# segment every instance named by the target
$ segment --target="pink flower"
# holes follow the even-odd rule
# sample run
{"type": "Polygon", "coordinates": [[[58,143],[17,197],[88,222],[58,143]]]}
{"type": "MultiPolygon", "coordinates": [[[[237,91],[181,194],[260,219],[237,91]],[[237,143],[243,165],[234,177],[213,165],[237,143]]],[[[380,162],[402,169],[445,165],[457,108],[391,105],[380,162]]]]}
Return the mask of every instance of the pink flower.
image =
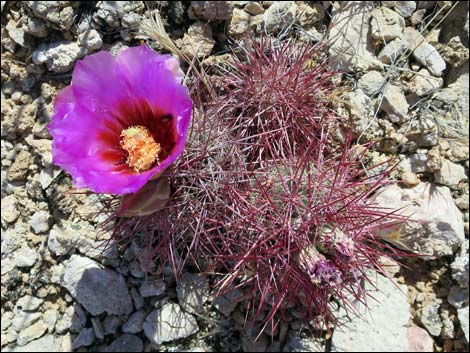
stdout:
{"type": "Polygon", "coordinates": [[[169,55],[160,55],[145,46],[139,46],[126,49],[114,57],[110,53],[103,51],[86,57],[77,63],[73,73],[71,85],[62,90],[54,101],[55,113],[48,127],[53,140],[53,162],[71,174],[77,188],[86,187],[101,193],[125,194],[135,192],[145,185],[149,180],[157,178],[182,153],[191,116],[192,104],[187,88],[181,84],[181,74],[177,60],[169,55]]]}

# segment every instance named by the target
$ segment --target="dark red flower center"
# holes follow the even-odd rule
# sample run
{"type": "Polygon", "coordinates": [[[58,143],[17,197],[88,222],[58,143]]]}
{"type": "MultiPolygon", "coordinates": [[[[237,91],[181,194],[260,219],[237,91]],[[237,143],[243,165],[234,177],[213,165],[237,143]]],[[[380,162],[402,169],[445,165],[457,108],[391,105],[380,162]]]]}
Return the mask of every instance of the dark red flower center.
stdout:
{"type": "Polygon", "coordinates": [[[112,114],[111,119],[105,121],[105,128],[99,132],[98,137],[106,148],[98,152],[102,158],[112,164],[115,171],[134,173],[144,171],[150,169],[164,161],[172,151],[176,144],[178,137],[174,119],[172,115],[159,110],[153,109],[147,101],[143,100],[133,104],[128,102],[118,105],[112,114]]]}

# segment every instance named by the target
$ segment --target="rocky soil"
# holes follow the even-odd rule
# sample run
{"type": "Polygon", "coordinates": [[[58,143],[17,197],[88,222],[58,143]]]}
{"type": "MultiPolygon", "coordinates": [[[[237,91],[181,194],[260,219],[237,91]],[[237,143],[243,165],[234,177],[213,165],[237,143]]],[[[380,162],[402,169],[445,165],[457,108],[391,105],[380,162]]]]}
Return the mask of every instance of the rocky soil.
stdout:
{"type": "Polygon", "coordinates": [[[294,311],[272,332],[265,332],[255,341],[256,330],[244,325],[245,306],[231,302],[236,292],[213,298],[211,279],[190,268],[177,281],[168,267],[147,275],[142,268],[137,240],[126,248],[104,245],[108,235],[97,227],[104,217],[96,217],[104,198],[75,192],[68,176],[51,163],[51,140],[46,127],[53,113],[53,100],[58,91],[69,84],[75,62],[86,55],[101,50],[116,51],[149,40],[138,25],[152,14],[156,2],[128,1],[1,1],[1,192],[1,351],[280,351],[468,351],[469,323],[469,151],[468,128],[469,94],[469,11],[467,2],[433,1],[331,2],[277,1],[192,1],[158,2],[169,35],[185,54],[212,62],[224,59],[230,38],[265,33],[296,35],[299,41],[327,42],[331,65],[342,72],[336,110],[351,119],[351,128],[360,142],[377,141],[365,164],[379,163],[397,156],[400,161],[393,175],[399,183],[385,187],[375,198],[384,205],[403,209],[416,220],[407,222],[399,230],[382,235],[395,245],[421,255],[402,259],[402,266],[389,266],[397,285],[375,274],[376,287],[365,285],[377,301],[371,299],[367,310],[357,307],[362,316],[348,318],[339,310],[343,325],[329,333],[312,338],[294,311]]]}

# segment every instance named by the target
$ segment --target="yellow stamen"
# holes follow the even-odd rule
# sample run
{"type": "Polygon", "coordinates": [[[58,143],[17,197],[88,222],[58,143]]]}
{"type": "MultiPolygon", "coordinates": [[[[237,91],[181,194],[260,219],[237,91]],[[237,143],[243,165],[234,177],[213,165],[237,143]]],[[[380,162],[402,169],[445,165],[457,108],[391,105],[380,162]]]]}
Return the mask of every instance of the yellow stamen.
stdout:
{"type": "Polygon", "coordinates": [[[158,156],[161,151],[161,145],[154,140],[150,132],[146,127],[137,125],[139,126],[132,126],[126,129],[121,132],[121,139],[120,143],[122,148],[128,153],[127,162],[128,166],[132,168],[137,172],[148,170],[153,165],[155,161],[159,164],[159,158],[158,156]]]}

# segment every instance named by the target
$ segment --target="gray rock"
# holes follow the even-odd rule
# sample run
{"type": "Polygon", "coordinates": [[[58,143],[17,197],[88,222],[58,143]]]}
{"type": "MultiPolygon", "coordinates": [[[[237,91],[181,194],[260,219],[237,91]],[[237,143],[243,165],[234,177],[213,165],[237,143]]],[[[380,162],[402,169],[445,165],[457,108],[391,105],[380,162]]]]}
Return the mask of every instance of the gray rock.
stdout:
{"type": "Polygon", "coordinates": [[[107,352],[143,352],[143,344],[142,340],[138,337],[134,335],[128,334],[123,334],[112,342],[104,351],[107,352]]]}
{"type": "Polygon", "coordinates": [[[17,338],[17,345],[22,346],[23,346],[32,341],[42,336],[47,331],[47,327],[42,320],[39,320],[39,321],[24,329],[19,332],[17,338]]]}
{"type": "Polygon", "coordinates": [[[467,307],[460,309],[457,310],[458,319],[462,330],[464,333],[465,338],[468,344],[469,342],[469,308],[467,305],[467,307]]]}
{"type": "Polygon", "coordinates": [[[390,185],[379,190],[375,198],[375,202],[389,211],[401,209],[399,214],[412,217],[404,222],[399,222],[393,227],[378,233],[384,239],[404,249],[421,255],[440,256],[452,255],[465,238],[464,234],[462,214],[455,205],[450,192],[448,188],[429,183],[421,183],[414,188],[402,189],[396,185],[390,185]]]}
{"type": "Polygon", "coordinates": [[[82,227],[82,223],[73,223],[63,222],[63,229],[57,225],[54,225],[49,234],[48,241],[49,250],[54,254],[58,256],[65,255],[75,248],[81,253],[95,259],[113,259],[117,258],[117,249],[115,244],[109,244],[105,242],[91,239],[86,237],[87,234],[93,234],[94,232],[92,227],[86,224],[82,227]]]}
{"type": "Polygon", "coordinates": [[[394,10],[400,15],[406,18],[411,16],[416,9],[417,5],[415,1],[396,1],[395,3],[394,10]]]}
{"type": "Polygon", "coordinates": [[[373,70],[372,70],[363,75],[358,81],[358,88],[364,91],[369,96],[375,93],[377,93],[384,83],[384,78],[380,72],[373,70]]]}
{"type": "Polygon", "coordinates": [[[207,277],[201,274],[197,274],[186,272],[178,280],[176,289],[178,297],[178,301],[180,305],[185,311],[192,312],[198,312],[202,309],[202,305],[206,302],[209,297],[209,283],[207,277]]]}
{"type": "Polygon", "coordinates": [[[126,22],[124,17],[143,11],[145,7],[142,1],[100,1],[96,7],[97,9],[93,16],[95,20],[103,22],[112,27],[119,27],[121,26],[125,28],[129,27],[133,23],[126,22]]]}
{"type": "Polygon", "coordinates": [[[242,295],[241,291],[237,289],[232,290],[227,292],[223,294],[219,295],[214,298],[213,303],[216,309],[226,316],[229,316],[235,308],[238,302],[242,295]]]}
{"type": "Polygon", "coordinates": [[[32,59],[35,65],[47,64],[49,70],[55,72],[60,73],[69,71],[73,66],[77,60],[86,55],[87,50],[74,42],[63,41],[47,45],[45,44],[40,45],[33,53],[32,59]]]}
{"type": "Polygon", "coordinates": [[[28,343],[23,346],[17,346],[11,349],[7,347],[3,347],[1,351],[8,352],[58,352],[62,351],[62,337],[54,335],[46,335],[28,343]]]}
{"type": "Polygon", "coordinates": [[[88,312],[95,316],[105,312],[118,315],[129,315],[132,311],[132,302],[125,282],[122,276],[113,271],[104,268],[96,262],[90,259],[76,255],[72,255],[70,259],[65,262],[66,264],[65,272],[62,284],[78,302],[84,306],[88,312]]]}
{"type": "Polygon", "coordinates": [[[2,225],[6,226],[7,224],[12,223],[16,221],[20,214],[18,208],[18,201],[16,197],[12,194],[4,197],[1,200],[1,219],[2,225]]]}
{"type": "Polygon", "coordinates": [[[116,333],[117,329],[121,324],[121,321],[117,316],[113,315],[107,315],[103,322],[103,326],[105,331],[105,334],[112,334],[114,335],[116,333]]]}
{"type": "Polygon", "coordinates": [[[153,344],[159,344],[187,337],[199,331],[199,328],[196,321],[192,315],[184,313],[177,304],[168,303],[161,308],[150,313],[145,320],[143,327],[146,336],[153,344]]]}
{"type": "Polygon", "coordinates": [[[96,338],[100,340],[104,339],[105,334],[103,326],[99,318],[95,317],[94,316],[91,320],[94,332],[96,338]]]}
{"type": "Polygon", "coordinates": [[[81,347],[84,347],[89,346],[94,343],[95,337],[93,328],[83,328],[72,344],[72,349],[77,349],[81,347]]]}
{"type": "Polygon", "coordinates": [[[72,26],[74,17],[75,15],[72,7],[70,7],[71,3],[70,1],[27,1],[26,4],[32,11],[34,15],[48,22],[58,26],[60,29],[67,30],[72,26]]]}
{"type": "Polygon", "coordinates": [[[429,303],[422,308],[419,313],[418,311],[418,316],[422,324],[432,336],[439,337],[441,333],[443,327],[439,312],[440,306],[438,303],[429,303]]]}
{"type": "Polygon", "coordinates": [[[405,22],[403,18],[395,12],[385,7],[381,7],[372,10],[371,13],[372,18],[371,21],[371,33],[372,37],[376,39],[383,40],[387,42],[396,38],[400,37],[402,33],[405,26],[405,22]]]}
{"type": "Polygon", "coordinates": [[[67,310],[68,315],[72,318],[71,323],[70,330],[74,332],[81,332],[84,327],[86,326],[87,322],[87,315],[81,305],[77,304],[76,303],[73,307],[69,307],[67,310]]]}
{"type": "Polygon", "coordinates": [[[188,10],[188,14],[189,18],[194,19],[201,19],[209,21],[218,21],[229,20],[232,15],[233,4],[229,1],[191,1],[191,4],[188,10]]]}
{"type": "Polygon", "coordinates": [[[37,18],[32,17],[28,17],[28,33],[29,33],[34,36],[42,38],[43,37],[47,36],[47,27],[44,21],[41,20],[37,18]]]}
{"type": "Polygon", "coordinates": [[[402,159],[403,160],[399,163],[399,167],[402,171],[416,173],[421,173],[429,171],[428,164],[428,156],[424,153],[420,152],[408,155],[402,159]]]}
{"type": "Polygon", "coordinates": [[[80,45],[84,47],[90,51],[94,51],[98,50],[102,47],[103,43],[100,33],[94,29],[90,29],[79,35],[78,40],[80,44],[80,45]]]}
{"type": "MultiPolygon", "coordinates": [[[[408,140],[414,142],[419,147],[431,147],[437,145],[439,136],[439,131],[435,121],[432,116],[427,115],[423,115],[418,118],[412,120],[404,126],[400,128],[400,133],[403,128],[404,134],[408,140]]],[[[424,171],[428,171],[429,167],[427,165],[430,158],[428,154],[421,153],[417,153],[417,155],[420,155],[419,160],[424,161],[425,164],[420,166],[424,171]]],[[[410,160],[410,163],[416,162],[411,160],[410,160]]],[[[414,155],[410,155],[408,158],[414,155]]],[[[419,163],[417,159],[416,161],[418,163],[419,163]]]]}
{"type": "Polygon", "coordinates": [[[392,85],[388,85],[385,89],[384,94],[384,98],[382,106],[382,110],[386,112],[389,120],[396,123],[400,123],[409,120],[408,113],[409,104],[407,102],[402,90],[396,86],[392,85]]]}
{"type": "Polygon", "coordinates": [[[264,25],[264,29],[269,33],[276,33],[286,29],[290,26],[295,23],[298,8],[294,1],[278,1],[280,2],[275,2],[265,11],[263,15],[264,25]]]}
{"type": "Polygon", "coordinates": [[[144,303],[144,299],[134,287],[132,287],[130,291],[130,293],[134,306],[135,310],[139,310],[143,307],[144,303]]]}
{"type": "Polygon", "coordinates": [[[386,45],[380,52],[377,58],[382,62],[386,64],[390,64],[395,63],[406,50],[410,48],[410,44],[404,39],[397,38],[386,45]]]}
{"type": "Polygon", "coordinates": [[[144,310],[139,310],[141,311],[134,312],[130,317],[127,322],[123,324],[122,330],[124,333],[128,333],[135,334],[141,332],[143,329],[143,324],[146,317],[146,314],[144,310]]]}
{"type": "Polygon", "coordinates": [[[149,297],[158,296],[162,296],[165,292],[166,288],[166,284],[163,280],[151,279],[153,280],[148,279],[143,281],[139,288],[140,295],[144,298],[149,297]]]}
{"type": "Polygon", "coordinates": [[[352,72],[362,71],[381,66],[373,53],[372,44],[368,36],[368,25],[370,18],[370,13],[373,8],[373,2],[369,1],[363,2],[344,2],[338,3],[338,7],[334,7],[333,14],[328,37],[328,41],[331,45],[329,50],[330,56],[330,63],[336,68],[342,71],[352,72]]]}
{"type": "Polygon", "coordinates": [[[436,183],[452,187],[456,187],[460,181],[466,179],[465,169],[462,165],[450,162],[446,159],[442,159],[441,168],[434,173],[436,183]]]}
{"type": "Polygon", "coordinates": [[[32,267],[36,263],[37,257],[37,253],[27,245],[23,245],[20,249],[15,252],[15,256],[16,266],[19,268],[28,268],[32,267]]]}
{"type": "Polygon", "coordinates": [[[34,297],[29,295],[27,295],[22,297],[16,302],[15,308],[20,310],[27,311],[34,311],[38,309],[39,307],[44,301],[43,299],[34,297]]]}
{"type": "Polygon", "coordinates": [[[253,16],[259,15],[264,13],[265,11],[265,10],[262,5],[258,2],[254,1],[250,1],[245,5],[244,9],[246,12],[253,16]]]}
{"type": "Polygon", "coordinates": [[[287,336],[285,345],[283,351],[286,352],[325,352],[325,345],[319,340],[312,337],[303,337],[298,333],[291,330],[287,336]]]}
{"type": "Polygon", "coordinates": [[[39,211],[38,211],[33,214],[28,222],[34,233],[37,234],[44,233],[48,231],[50,227],[50,216],[49,212],[41,210],[39,211]]]}
{"type": "Polygon", "coordinates": [[[371,285],[366,280],[365,289],[371,296],[367,299],[367,308],[362,304],[356,303],[359,316],[352,312],[346,313],[342,307],[339,313],[340,324],[334,331],[331,343],[331,352],[382,352],[407,351],[408,345],[407,330],[410,317],[410,309],[407,299],[407,286],[394,283],[393,281],[378,274],[370,276],[373,282],[371,285]],[[348,313],[351,317],[349,320],[348,313]]]}
{"type": "Polygon", "coordinates": [[[422,37],[420,33],[413,28],[407,27],[404,31],[404,39],[407,40],[410,45],[414,57],[418,62],[426,67],[433,75],[437,76],[441,76],[442,72],[446,69],[446,64],[444,60],[436,49],[431,45],[425,41],[424,37],[422,37]]]}
{"type": "Polygon", "coordinates": [[[421,69],[410,82],[409,85],[410,91],[414,93],[419,96],[429,95],[443,86],[443,78],[438,78],[431,76],[429,72],[425,69],[421,69]]]}
{"type": "Polygon", "coordinates": [[[462,243],[460,251],[458,255],[452,263],[451,266],[452,274],[452,278],[458,283],[461,288],[469,288],[469,240],[467,239],[462,243]]]}

